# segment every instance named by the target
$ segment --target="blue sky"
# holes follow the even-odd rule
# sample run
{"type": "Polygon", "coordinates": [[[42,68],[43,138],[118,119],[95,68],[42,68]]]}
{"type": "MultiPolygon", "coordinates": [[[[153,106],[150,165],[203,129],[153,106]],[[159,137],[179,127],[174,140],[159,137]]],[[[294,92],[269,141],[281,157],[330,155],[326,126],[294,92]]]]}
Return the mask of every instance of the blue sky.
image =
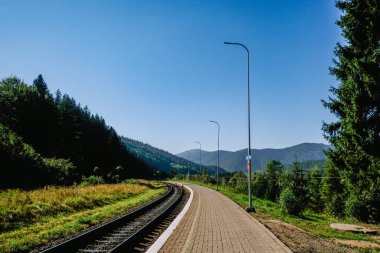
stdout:
{"type": "Polygon", "coordinates": [[[238,150],[247,147],[247,100],[246,53],[241,47],[224,45],[223,41],[243,42],[251,51],[251,116],[253,148],[280,148],[304,142],[326,143],[320,130],[322,121],[333,121],[333,117],[322,105],[320,100],[327,98],[329,86],[335,84],[335,78],[329,75],[328,67],[332,65],[333,52],[336,42],[341,41],[340,29],[334,24],[340,15],[332,0],[314,0],[198,1],[138,1],[68,1],[10,1],[0,0],[1,31],[0,54],[0,78],[16,75],[30,84],[38,74],[42,74],[53,92],[58,89],[70,95],[83,105],[88,105],[92,113],[99,113],[120,134],[152,145],[174,153],[198,147],[194,140],[200,141],[204,150],[217,150],[217,126],[208,122],[211,118],[221,124],[220,148],[227,150],[238,150]]]}

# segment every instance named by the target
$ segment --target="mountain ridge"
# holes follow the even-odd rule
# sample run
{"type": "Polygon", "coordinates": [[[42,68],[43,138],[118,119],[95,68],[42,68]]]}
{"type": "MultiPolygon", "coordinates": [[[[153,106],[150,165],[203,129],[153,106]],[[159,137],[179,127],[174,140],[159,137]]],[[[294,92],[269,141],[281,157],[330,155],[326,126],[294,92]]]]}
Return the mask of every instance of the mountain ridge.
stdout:
{"type": "MultiPolygon", "coordinates": [[[[274,148],[252,149],[252,164],[254,169],[264,169],[270,160],[278,160],[285,165],[292,163],[296,159],[301,162],[320,160],[325,160],[326,158],[324,151],[325,150],[333,147],[322,143],[301,143],[293,146],[282,148],[274,148]]],[[[242,150],[232,151],[220,150],[220,166],[230,172],[242,170],[245,170],[246,164],[247,149],[240,149],[242,150]]],[[[202,164],[209,165],[213,165],[217,164],[217,151],[202,151],[202,164]]],[[[199,149],[194,149],[175,154],[180,157],[185,158],[189,155],[189,160],[195,162],[199,162],[199,149]]]]}
{"type": "MultiPolygon", "coordinates": [[[[173,173],[187,174],[188,171],[191,174],[195,174],[199,172],[199,161],[195,161],[187,160],[187,157],[183,158],[177,156],[167,151],[157,148],[145,143],[122,136],[121,139],[123,144],[129,152],[133,153],[137,157],[142,160],[155,171],[159,171],[162,175],[162,173],[168,174],[173,173]]],[[[203,163],[201,169],[208,172],[213,175],[216,173],[216,166],[207,166],[203,163]]],[[[220,173],[227,172],[222,168],[220,168],[220,173]]]]}

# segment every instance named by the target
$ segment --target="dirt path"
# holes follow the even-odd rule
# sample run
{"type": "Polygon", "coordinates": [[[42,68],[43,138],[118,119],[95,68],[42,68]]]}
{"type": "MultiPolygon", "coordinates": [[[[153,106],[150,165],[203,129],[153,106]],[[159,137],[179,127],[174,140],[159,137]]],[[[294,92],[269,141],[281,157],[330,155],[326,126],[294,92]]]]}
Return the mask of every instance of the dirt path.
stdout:
{"type": "Polygon", "coordinates": [[[330,253],[334,252],[343,253],[355,253],[359,251],[348,246],[345,246],[337,243],[332,240],[320,238],[313,235],[297,227],[287,223],[281,221],[275,220],[271,220],[259,219],[259,221],[272,231],[279,239],[283,242],[292,250],[296,253],[330,253]]]}

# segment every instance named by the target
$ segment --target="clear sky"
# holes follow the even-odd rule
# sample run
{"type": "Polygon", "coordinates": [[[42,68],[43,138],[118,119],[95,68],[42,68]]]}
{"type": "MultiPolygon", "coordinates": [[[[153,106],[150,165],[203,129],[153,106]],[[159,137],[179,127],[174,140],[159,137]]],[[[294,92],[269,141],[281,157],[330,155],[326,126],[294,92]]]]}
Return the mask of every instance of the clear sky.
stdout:
{"type": "Polygon", "coordinates": [[[30,84],[38,74],[42,74],[53,92],[59,88],[63,93],[67,93],[83,105],[88,105],[92,113],[98,113],[120,134],[175,153],[199,147],[194,140],[200,141],[204,150],[217,150],[217,127],[208,120],[217,120],[221,124],[220,149],[235,151],[247,147],[247,98],[246,53],[241,47],[224,45],[223,41],[241,42],[251,50],[251,116],[253,148],[280,148],[304,142],[326,143],[321,132],[322,121],[332,121],[333,117],[322,105],[319,100],[327,98],[329,86],[335,83],[335,78],[329,75],[328,67],[332,65],[333,52],[336,42],[341,40],[340,29],[334,24],[340,15],[332,0],[285,0],[217,1],[164,0],[108,1],[82,0],[10,1],[0,0],[0,78],[16,75],[30,84]]]}

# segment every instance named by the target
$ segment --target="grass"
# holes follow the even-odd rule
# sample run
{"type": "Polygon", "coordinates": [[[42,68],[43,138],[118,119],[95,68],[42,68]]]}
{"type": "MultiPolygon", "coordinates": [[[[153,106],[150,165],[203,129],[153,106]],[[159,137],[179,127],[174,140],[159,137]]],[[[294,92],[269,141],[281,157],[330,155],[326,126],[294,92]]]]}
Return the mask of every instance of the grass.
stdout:
{"type": "Polygon", "coordinates": [[[0,192],[0,252],[17,252],[28,251],[32,249],[64,236],[79,232],[93,225],[97,224],[117,215],[124,213],[130,209],[147,202],[163,194],[166,190],[163,184],[144,181],[132,182],[134,183],[108,184],[92,186],[68,187],[54,187],[43,189],[29,191],[15,190],[5,190],[0,192]]]}
{"type": "MultiPolygon", "coordinates": [[[[253,197],[252,201],[253,205],[256,210],[255,217],[265,219],[276,219],[296,226],[316,236],[324,238],[334,238],[348,240],[357,240],[377,242],[369,236],[371,235],[348,232],[343,232],[330,228],[330,223],[348,223],[360,225],[366,225],[356,220],[347,218],[343,219],[336,218],[325,214],[319,214],[308,210],[303,213],[301,217],[297,216],[293,216],[282,212],[278,203],[263,199],[253,197]]],[[[231,189],[227,187],[219,186],[219,191],[239,205],[244,208],[247,206],[248,200],[247,194],[234,193],[231,189]]],[[[204,186],[216,190],[216,185],[202,183],[198,181],[194,181],[184,180],[184,181],[204,186]]],[[[380,226],[376,226],[376,230],[380,230],[380,226]]]]}

